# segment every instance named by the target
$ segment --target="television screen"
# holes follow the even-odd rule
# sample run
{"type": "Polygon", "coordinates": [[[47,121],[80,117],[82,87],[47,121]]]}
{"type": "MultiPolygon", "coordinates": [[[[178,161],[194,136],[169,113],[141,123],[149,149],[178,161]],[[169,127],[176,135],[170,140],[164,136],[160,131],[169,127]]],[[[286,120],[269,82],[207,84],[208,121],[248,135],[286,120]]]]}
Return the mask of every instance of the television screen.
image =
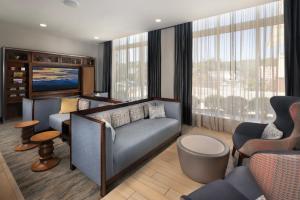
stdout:
{"type": "Polygon", "coordinates": [[[52,91],[61,90],[78,89],[79,87],[79,68],[65,67],[55,67],[37,66],[33,66],[32,69],[33,70],[32,75],[33,73],[32,82],[32,88],[33,92],[52,91]]]}

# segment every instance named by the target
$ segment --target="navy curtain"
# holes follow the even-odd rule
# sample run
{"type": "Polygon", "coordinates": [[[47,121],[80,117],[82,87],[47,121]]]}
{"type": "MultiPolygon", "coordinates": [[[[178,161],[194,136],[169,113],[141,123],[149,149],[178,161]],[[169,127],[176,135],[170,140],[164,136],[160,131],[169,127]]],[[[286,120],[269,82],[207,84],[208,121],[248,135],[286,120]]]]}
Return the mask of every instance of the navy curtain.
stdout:
{"type": "Polygon", "coordinates": [[[175,98],[181,102],[182,106],[182,119],[183,123],[191,125],[192,123],[192,22],[187,23],[175,26],[175,69],[174,90],[174,94],[175,98]]]}
{"type": "Polygon", "coordinates": [[[148,98],[157,97],[161,97],[161,30],[154,30],[156,31],[152,31],[148,32],[148,98]]]}
{"type": "Polygon", "coordinates": [[[286,91],[286,95],[291,96],[300,96],[300,0],[284,0],[284,14],[285,36],[285,69],[286,91]]]}
{"type": "Polygon", "coordinates": [[[108,41],[104,43],[103,61],[103,88],[105,92],[109,92],[108,93],[109,98],[111,98],[111,86],[112,68],[112,41],[108,41]]]}

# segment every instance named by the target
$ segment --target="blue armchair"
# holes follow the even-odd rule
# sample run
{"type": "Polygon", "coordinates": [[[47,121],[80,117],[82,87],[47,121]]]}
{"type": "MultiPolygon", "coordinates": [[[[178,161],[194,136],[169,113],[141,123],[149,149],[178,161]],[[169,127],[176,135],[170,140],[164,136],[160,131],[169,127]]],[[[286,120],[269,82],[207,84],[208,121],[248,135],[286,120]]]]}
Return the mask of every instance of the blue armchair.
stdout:
{"type": "MultiPolygon", "coordinates": [[[[240,124],[236,129],[233,135],[233,148],[232,155],[233,157],[237,149],[238,153],[239,151],[238,165],[241,165],[243,158],[248,157],[255,153],[259,151],[272,150],[290,150],[295,147],[291,144],[295,143],[294,139],[299,137],[293,137],[297,134],[294,129],[294,123],[296,120],[292,118],[291,111],[290,109],[293,104],[300,101],[300,97],[282,96],[275,96],[270,99],[271,104],[276,114],[276,119],[274,123],[277,128],[283,132],[283,138],[279,140],[269,140],[261,139],[262,134],[267,124],[254,123],[246,122],[240,124]]],[[[293,108],[297,109],[298,105],[293,108]]]]}

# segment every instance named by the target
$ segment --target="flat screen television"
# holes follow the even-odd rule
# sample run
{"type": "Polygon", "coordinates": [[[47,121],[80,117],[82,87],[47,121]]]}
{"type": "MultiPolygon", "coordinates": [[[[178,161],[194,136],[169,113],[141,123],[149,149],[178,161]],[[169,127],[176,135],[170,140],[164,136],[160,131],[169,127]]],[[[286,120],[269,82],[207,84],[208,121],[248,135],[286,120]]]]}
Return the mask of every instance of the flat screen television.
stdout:
{"type": "Polygon", "coordinates": [[[63,90],[78,89],[79,87],[79,68],[71,67],[66,67],[60,66],[56,67],[42,66],[33,66],[32,69],[32,91],[35,92],[52,91],[63,90]]]}

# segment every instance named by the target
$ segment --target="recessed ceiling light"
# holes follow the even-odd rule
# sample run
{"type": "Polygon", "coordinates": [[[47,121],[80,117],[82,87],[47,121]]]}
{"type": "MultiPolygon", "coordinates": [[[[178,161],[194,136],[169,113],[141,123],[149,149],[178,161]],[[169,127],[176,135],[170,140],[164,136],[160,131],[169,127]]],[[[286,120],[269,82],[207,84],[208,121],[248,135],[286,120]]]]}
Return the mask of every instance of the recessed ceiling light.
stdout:
{"type": "Polygon", "coordinates": [[[159,23],[163,20],[159,19],[155,19],[156,24],[157,23],[159,23]]]}
{"type": "Polygon", "coordinates": [[[43,28],[47,27],[47,24],[42,23],[41,22],[40,27],[45,27],[43,28]]]}
{"type": "Polygon", "coordinates": [[[98,36],[94,36],[94,39],[97,40],[100,38],[98,36]]]}
{"type": "Polygon", "coordinates": [[[68,6],[69,7],[75,8],[79,6],[79,1],[77,0],[63,0],[64,5],[68,6]]]}

